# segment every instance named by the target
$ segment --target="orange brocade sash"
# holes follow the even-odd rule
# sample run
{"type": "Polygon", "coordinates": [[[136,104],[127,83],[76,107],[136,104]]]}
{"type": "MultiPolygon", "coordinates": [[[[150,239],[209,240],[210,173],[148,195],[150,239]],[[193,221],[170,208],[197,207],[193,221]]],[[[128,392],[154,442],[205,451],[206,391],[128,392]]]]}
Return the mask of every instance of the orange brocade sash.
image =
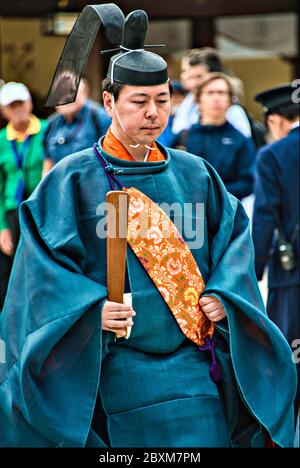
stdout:
{"type": "Polygon", "coordinates": [[[176,227],[164,211],[155,203],[138,189],[132,188],[123,188],[129,195],[128,226],[128,243],[157,288],[170,309],[184,334],[191,340],[200,346],[204,344],[207,337],[211,338],[214,331],[214,325],[203,312],[199,304],[199,300],[205,286],[203,279],[192,253],[176,227]]]}
{"type": "MultiPolygon", "coordinates": [[[[129,195],[128,226],[128,243],[161,294],[178,323],[183,333],[200,347],[206,343],[205,338],[211,338],[214,331],[214,325],[201,310],[199,300],[205,286],[203,279],[192,253],[174,224],[162,209],[148,197],[136,188],[123,188],[129,195]]],[[[122,160],[135,161],[132,156],[109,128],[102,143],[103,149],[112,156],[122,160]]],[[[147,162],[157,162],[165,159],[164,155],[154,141],[148,155],[147,162]]],[[[99,160],[103,164],[103,155],[95,147],[95,151],[99,160]]],[[[211,346],[206,344],[207,348],[211,350],[211,346]]]]}

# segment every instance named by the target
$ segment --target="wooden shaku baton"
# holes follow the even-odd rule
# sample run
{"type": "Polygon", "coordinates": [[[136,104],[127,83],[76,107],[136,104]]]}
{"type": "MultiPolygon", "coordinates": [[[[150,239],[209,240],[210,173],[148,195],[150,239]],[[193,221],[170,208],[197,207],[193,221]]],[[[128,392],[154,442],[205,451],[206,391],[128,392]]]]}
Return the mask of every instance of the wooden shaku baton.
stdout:
{"type": "MultiPolygon", "coordinates": [[[[127,236],[128,224],[128,212],[129,196],[126,191],[109,191],[106,196],[107,224],[107,278],[108,300],[113,302],[124,303],[124,292],[126,265],[127,236]]],[[[126,327],[126,339],[129,338],[131,327],[126,327]]],[[[117,333],[116,335],[117,339],[119,337],[117,333]]]]}

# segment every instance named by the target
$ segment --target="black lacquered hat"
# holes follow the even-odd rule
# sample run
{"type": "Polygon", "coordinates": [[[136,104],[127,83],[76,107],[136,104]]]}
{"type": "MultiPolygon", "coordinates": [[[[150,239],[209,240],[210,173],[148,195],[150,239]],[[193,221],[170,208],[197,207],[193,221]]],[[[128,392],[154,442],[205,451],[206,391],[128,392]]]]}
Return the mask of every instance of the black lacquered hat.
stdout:
{"type": "Polygon", "coordinates": [[[167,65],[164,59],[158,55],[144,49],[147,47],[158,47],[160,46],[144,45],[146,35],[148,27],[148,18],[146,13],[142,10],[133,11],[125,18],[119,7],[114,4],[104,4],[100,5],[89,5],[85,7],[79,16],[68,38],[54,76],[46,102],[46,106],[56,106],[69,103],[75,100],[80,80],[93,43],[101,24],[103,25],[105,37],[115,47],[102,53],[120,52],[111,57],[107,76],[114,82],[123,84],[141,86],[151,86],[166,83],[168,79],[167,65]]]}

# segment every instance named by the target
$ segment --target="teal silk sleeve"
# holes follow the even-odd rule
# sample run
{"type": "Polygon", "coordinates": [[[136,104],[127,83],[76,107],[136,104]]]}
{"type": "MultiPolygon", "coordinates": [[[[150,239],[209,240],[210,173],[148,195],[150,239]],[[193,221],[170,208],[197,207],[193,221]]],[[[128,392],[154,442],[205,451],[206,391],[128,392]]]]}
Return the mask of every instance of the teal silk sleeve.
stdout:
{"type": "Polygon", "coordinates": [[[84,256],[84,249],[77,229],[76,206],[71,207],[68,179],[64,180],[64,187],[58,187],[58,182],[53,175],[46,182],[48,190],[44,190],[38,200],[35,196],[22,205],[21,214],[22,235],[15,260],[7,299],[1,319],[1,334],[6,350],[5,363],[0,364],[0,446],[69,447],[82,447],[91,441],[99,446],[106,446],[99,437],[93,438],[90,428],[98,391],[101,363],[101,310],[106,297],[106,287],[89,278],[82,269],[81,260],[84,256]],[[65,213],[64,219],[57,218],[57,212],[65,213]],[[59,235],[60,244],[56,243],[59,235]],[[62,210],[63,203],[66,211],[62,210]]]}

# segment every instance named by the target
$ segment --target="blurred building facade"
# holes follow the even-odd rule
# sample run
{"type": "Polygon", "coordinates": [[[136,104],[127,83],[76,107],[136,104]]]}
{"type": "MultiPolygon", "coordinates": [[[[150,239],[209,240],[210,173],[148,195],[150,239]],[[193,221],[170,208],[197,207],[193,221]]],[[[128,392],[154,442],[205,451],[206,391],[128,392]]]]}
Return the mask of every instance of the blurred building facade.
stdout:
{"type": "MultiPolygon", "coordinates": [[[[261,108],[253,102],[253,95],[260,90],[279,83],[293,80],[299,75],[298,64],[299,53],[297,40],[298,34],[297,2],[293,0],[255,0],[239,2],[230,0],[187,0],[181,3],[173,0],[114,0],[125,13],[140,8],[145,9],[151,19],[151,24],[147,38],[147,43],[165,43],[164,55],[170,65],[169,70],[171,78],[178,78],[180,58],[185,50],[194,47],[214,46],[219,50],[230,72],[240,78],[244,84],[244,96],[243,103],[250,112],[259,117],[261,108]]],[[[77,0],[21,0],[8,2],[0,2],[0,79],[7,81],[22,81],[31,89],[36,107],[44,117],[52,111],[43,107],[53,74],[67,36],[79,12],[85,5],[92,2],[77,0]]],[[[94,45],[85,70],[91,84],[92,98],[99,101],[101,83],[108,58],[100,56],[99,49],[105,45],[99,34],[94,45]]]]}

